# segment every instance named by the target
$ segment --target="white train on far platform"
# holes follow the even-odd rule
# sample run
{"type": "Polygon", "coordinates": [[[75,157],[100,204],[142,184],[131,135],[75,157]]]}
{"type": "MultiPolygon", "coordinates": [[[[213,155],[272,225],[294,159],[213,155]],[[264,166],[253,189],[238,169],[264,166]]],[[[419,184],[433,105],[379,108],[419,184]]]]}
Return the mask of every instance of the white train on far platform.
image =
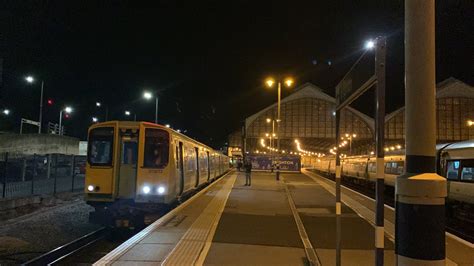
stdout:
{"type": "MultiPolygon", "coordinates": [[[[438,174],[447,178],[448,184],[448,199],[452,202],[457,202],[466,203],[470,205],[474,205],[474,140],[455,143],[437,145],[436,167],[438,174]]],[[[375,156],[354,156],[344,158],[341,162],[341,173],[344,179],[348,179],[354,183],[364,185],[371,185],[375,184],[376,160],[375,156]]],[[[395,185],[395,178],[403,173],[405,164],[405,155],[397,154],[390,155],[385,155],[385,184],[389,186],[393,189],[395,185]]],[[[326,157],[311,161],[310,165],[306,165],[307,168],[312,168],[324,174],[331,175],[335,175],[335,157],[326,157]]]]}

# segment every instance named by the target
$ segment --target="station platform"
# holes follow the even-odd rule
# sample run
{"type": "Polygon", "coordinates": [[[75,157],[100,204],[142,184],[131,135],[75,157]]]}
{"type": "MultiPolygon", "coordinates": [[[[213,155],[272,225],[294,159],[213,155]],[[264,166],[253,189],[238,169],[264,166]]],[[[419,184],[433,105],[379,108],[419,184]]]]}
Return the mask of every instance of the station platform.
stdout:
{"type": "MultiPolygon", "coordinates": [[[[245,186],[245,173],[232,171],[195,195],[99,260],[93,265],[271,265],[335,265],[336,249],[336,236],[334,182],[304,170],[302,173],[282,173],[280,181],[275,181],[275,173],[261,172],[252,172],[252,186],[245,186]]],[[[342,251],[341,261],[343,265],[374,265],[374,201],[345,187],[342,191],[341,241],[342,251]]],[[[447,265],[470,265],[474,263],[473,247],[459,239],[447,236],[447,265]]],[[[386,207],[385,258],[385,265],[395,265],[393,211],[386,207]]]]}

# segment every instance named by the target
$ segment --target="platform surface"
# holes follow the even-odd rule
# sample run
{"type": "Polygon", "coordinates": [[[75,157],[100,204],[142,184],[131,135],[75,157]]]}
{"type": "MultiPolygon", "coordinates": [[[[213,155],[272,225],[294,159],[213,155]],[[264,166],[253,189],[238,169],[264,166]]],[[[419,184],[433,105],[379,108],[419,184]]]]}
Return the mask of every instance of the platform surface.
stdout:
{"type": "MultiPolygon", "coordinates": [[[[97,262],[97,265],[307,265],[307,254],[301,231],[301,224],[321,265],[335,265],[336,240],[335,197],[331,181],[311,173],[294,174],[284,173],[280,181],[275,180],[275,174],[262,172],[252,173],[252,186],[245,186],[245,173],[234,171],[221,178],[192,199],[148,227],[97,262]],[[302,222],[298,228],[295,216],[302,222]],[[295,207],[292,212],[291,201],[295,207]]],[[[370,201],[357,194],[343,190],[343,202],[348,203],[342,205],[341,229],[342,265],[374,265],[374,228],[370,216],[374,214],[370,201]]],[[[385,265],[395,265],[393,237],[390,226],[386,227],[385,248],[385,265]]],[[[456,256],[457,253],[448,251],[448,265],[463,264],[470,261],[470,257],[456,256]]],[[[387,223],[394,217],[387,211],[386,219],[387,223]]],[[[452,243],[447,247],[456,246],[459,251],[458,243],[452,243]]],[[[473,248],[463,246],[467,252],[473,248]]]]}

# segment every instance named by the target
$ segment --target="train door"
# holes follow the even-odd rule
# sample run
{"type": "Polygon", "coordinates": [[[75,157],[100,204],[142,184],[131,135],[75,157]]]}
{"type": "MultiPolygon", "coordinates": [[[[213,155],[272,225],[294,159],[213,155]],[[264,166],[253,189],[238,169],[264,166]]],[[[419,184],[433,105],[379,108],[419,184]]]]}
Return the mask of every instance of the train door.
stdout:
{"type": "Polygon", "coordinates": [[[198,187],[199,183],[200,171],[199,153],[199,149],[196,147],[195,146],[196,162],[196,178],[195,187],[198,187]]]}
{"type": "Polygon", "coordinates": [[[178,173],[177,177],[178,177],[179,188],[178,195],[180,195],[183,193],[184,189],[184,169],[183,150],[183,143],[181,142],[178,143],[180,144],[176,147],[177,157],[177,163],[178,173]]]}
{"type": "Polygon", "coordinates": [[[210,169],[211,168],[210,165],[210,160],[209,151],[206,152],[207,160],[207,180],[209,181],[211,176],[210,169]]]}
{"type": "Polygon", "coordinates": [[[122,129],[119,134],[120,134],[120,152],[119,171],[118,180],[119,178],[118,187],[118,198],[134,198],[136,189],[137,166],[138,148],[138,130],[128,129],[122,129]]]}

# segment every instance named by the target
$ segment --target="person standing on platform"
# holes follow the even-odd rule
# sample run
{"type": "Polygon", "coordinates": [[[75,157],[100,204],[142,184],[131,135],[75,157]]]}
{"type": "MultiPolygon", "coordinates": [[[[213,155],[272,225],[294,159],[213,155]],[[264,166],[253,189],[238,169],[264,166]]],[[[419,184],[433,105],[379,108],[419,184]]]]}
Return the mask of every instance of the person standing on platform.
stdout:
{"type": "Polygon", "coordinates": [[[276,180],[279,181],[280,179],[280,164],[278,163],[276,163],[276,180]]]}
{"type": "Polygon", "coordinates": [[[252,164],[249,159],[245,162],[244,169],[245,167],[246,178],[246,182],[245,186],[251,186],[251,176],[252,164]]]}

